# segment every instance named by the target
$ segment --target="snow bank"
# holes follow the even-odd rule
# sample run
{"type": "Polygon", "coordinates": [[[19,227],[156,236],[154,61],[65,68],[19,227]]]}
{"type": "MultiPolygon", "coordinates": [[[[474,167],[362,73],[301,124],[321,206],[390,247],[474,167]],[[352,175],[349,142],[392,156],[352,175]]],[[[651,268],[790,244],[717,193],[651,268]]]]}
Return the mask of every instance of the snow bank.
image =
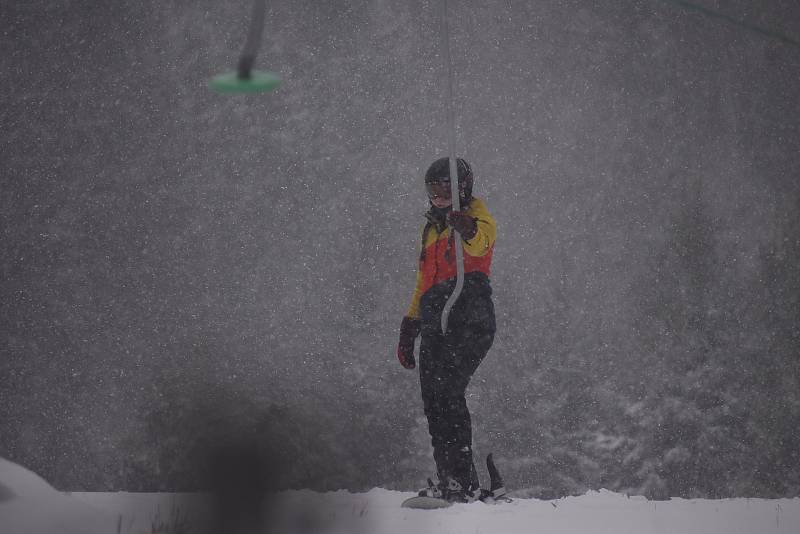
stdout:
{"type": "MultiPolygon", "coordinates": [[[[800,499],[750,499],[649,501],[641,497],[629,497],[603,490],[551,501],[520,498],[509,504],[487,505],[482,503],[458,504],[446,509],[429,511],[404,509],[399,504],[412,493],[375,489],[366,493],[295,491],[282,492],[264,501],[261,510],[261,531],[276,534],[472,534],[586,534],[798,534],[800,530],[800,499]]],[[[209,495],[195,494],[121,493],[75,493],[68,495],[56,491],[38,476],[10,462],[0,459],[0,486],[4,496],[0,503],[0,533],[9,534],[208,534],[217,520],[212,513],[214,502],[209,495]]]]}
{"type": "Polygon", "coordinates": [[[33,497],[50,494],[57,491],[43,479],[34,473],[19,465],[2,458],[0,458],[0,503],[16,497],[33,497]]]}
{"type": "Polygon", "coordinates": [[[117,531],[118,519],[112,515],[85,502],[57,491],[39,476],[24,468],[0,457],[0,533],[5,534],[113,534],[117,531]]]}

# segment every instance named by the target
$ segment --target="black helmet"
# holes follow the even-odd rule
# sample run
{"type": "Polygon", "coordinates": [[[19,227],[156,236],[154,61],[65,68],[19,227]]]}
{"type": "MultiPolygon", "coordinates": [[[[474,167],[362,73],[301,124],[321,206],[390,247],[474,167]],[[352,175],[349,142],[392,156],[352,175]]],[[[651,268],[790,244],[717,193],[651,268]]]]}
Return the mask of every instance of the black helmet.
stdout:
{"type": "MultiPolygon", "coordinates": [[[[469,164],[462,158],[457,158],[457,166],[459,193],[459,201],[463,204],[467,203],[472,197],[472,191],[474,179],[472,170],[469,164]]],[[[450,183],[450,178],[449,157],[443,157],[433,162],[428,169],[425,175],[425,185],[432,184],[450,183]]]]}

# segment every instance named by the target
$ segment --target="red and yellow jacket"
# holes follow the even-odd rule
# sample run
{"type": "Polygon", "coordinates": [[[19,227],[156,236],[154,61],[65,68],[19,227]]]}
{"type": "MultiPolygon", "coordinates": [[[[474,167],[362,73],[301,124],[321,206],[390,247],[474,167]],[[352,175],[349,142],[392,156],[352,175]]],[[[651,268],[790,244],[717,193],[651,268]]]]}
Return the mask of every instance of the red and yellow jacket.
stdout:
{"type": "MultiPolygon", "coordinates": [[[[446,227],[440,232],[435,226],[429,225],[422,246],[415,288],[407,316],[420,319],[421,314],[420,301],[433,290],[441,289],[442,284],[451,286],[456,277],[455,248],[450,228],[446,227]]],[[[485,280],[487,289],[496,234],[496,223],[482,200],[473,197],[464,211],[470,216],[476,219],[477,227],[477,234],[468,241],[462,241],[464,252],[464,264],[465,280],[476,279],[485,280]]]]}

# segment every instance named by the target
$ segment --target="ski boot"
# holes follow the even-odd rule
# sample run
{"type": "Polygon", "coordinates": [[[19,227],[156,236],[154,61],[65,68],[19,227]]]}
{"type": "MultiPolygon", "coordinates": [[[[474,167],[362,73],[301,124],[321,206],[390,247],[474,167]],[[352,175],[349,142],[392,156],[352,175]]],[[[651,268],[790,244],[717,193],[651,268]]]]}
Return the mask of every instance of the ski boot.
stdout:
{"type": "Polygon", "coordinates": [[[464,488],[458,481],[448,476],[447,483],[441,482],[434,484],[432,480],[428,477],[428,487],[424,488],[418,492],[418,496],[423,497],[427,497],[444,500],[450,503],[469,503],[475,501],[477,498],[474,492],[464,488]]]}

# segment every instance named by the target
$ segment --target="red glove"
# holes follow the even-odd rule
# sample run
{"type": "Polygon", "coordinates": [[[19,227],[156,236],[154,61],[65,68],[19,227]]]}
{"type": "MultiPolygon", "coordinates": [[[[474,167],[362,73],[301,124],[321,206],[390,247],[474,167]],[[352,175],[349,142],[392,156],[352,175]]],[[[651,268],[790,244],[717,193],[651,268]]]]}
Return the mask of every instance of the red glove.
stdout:
{"type": "Polygon", "coordinates": [[[464,240],[469,240],[475,237],[477,233],[477,219],[474,218],[461,211],[450,211],[447,216],[447,225],[458,231],[464,240]]]}
{"type": "Polygon", "coordinates": [[[414,343],[420,332],[421,328],[421,323],[420,319],[416,319],[406,316],[401,322],[399,342],[397,349],[397,355],[400,362],[406,369],[414,369],[416,365],[414,354],[414,343]]]}

